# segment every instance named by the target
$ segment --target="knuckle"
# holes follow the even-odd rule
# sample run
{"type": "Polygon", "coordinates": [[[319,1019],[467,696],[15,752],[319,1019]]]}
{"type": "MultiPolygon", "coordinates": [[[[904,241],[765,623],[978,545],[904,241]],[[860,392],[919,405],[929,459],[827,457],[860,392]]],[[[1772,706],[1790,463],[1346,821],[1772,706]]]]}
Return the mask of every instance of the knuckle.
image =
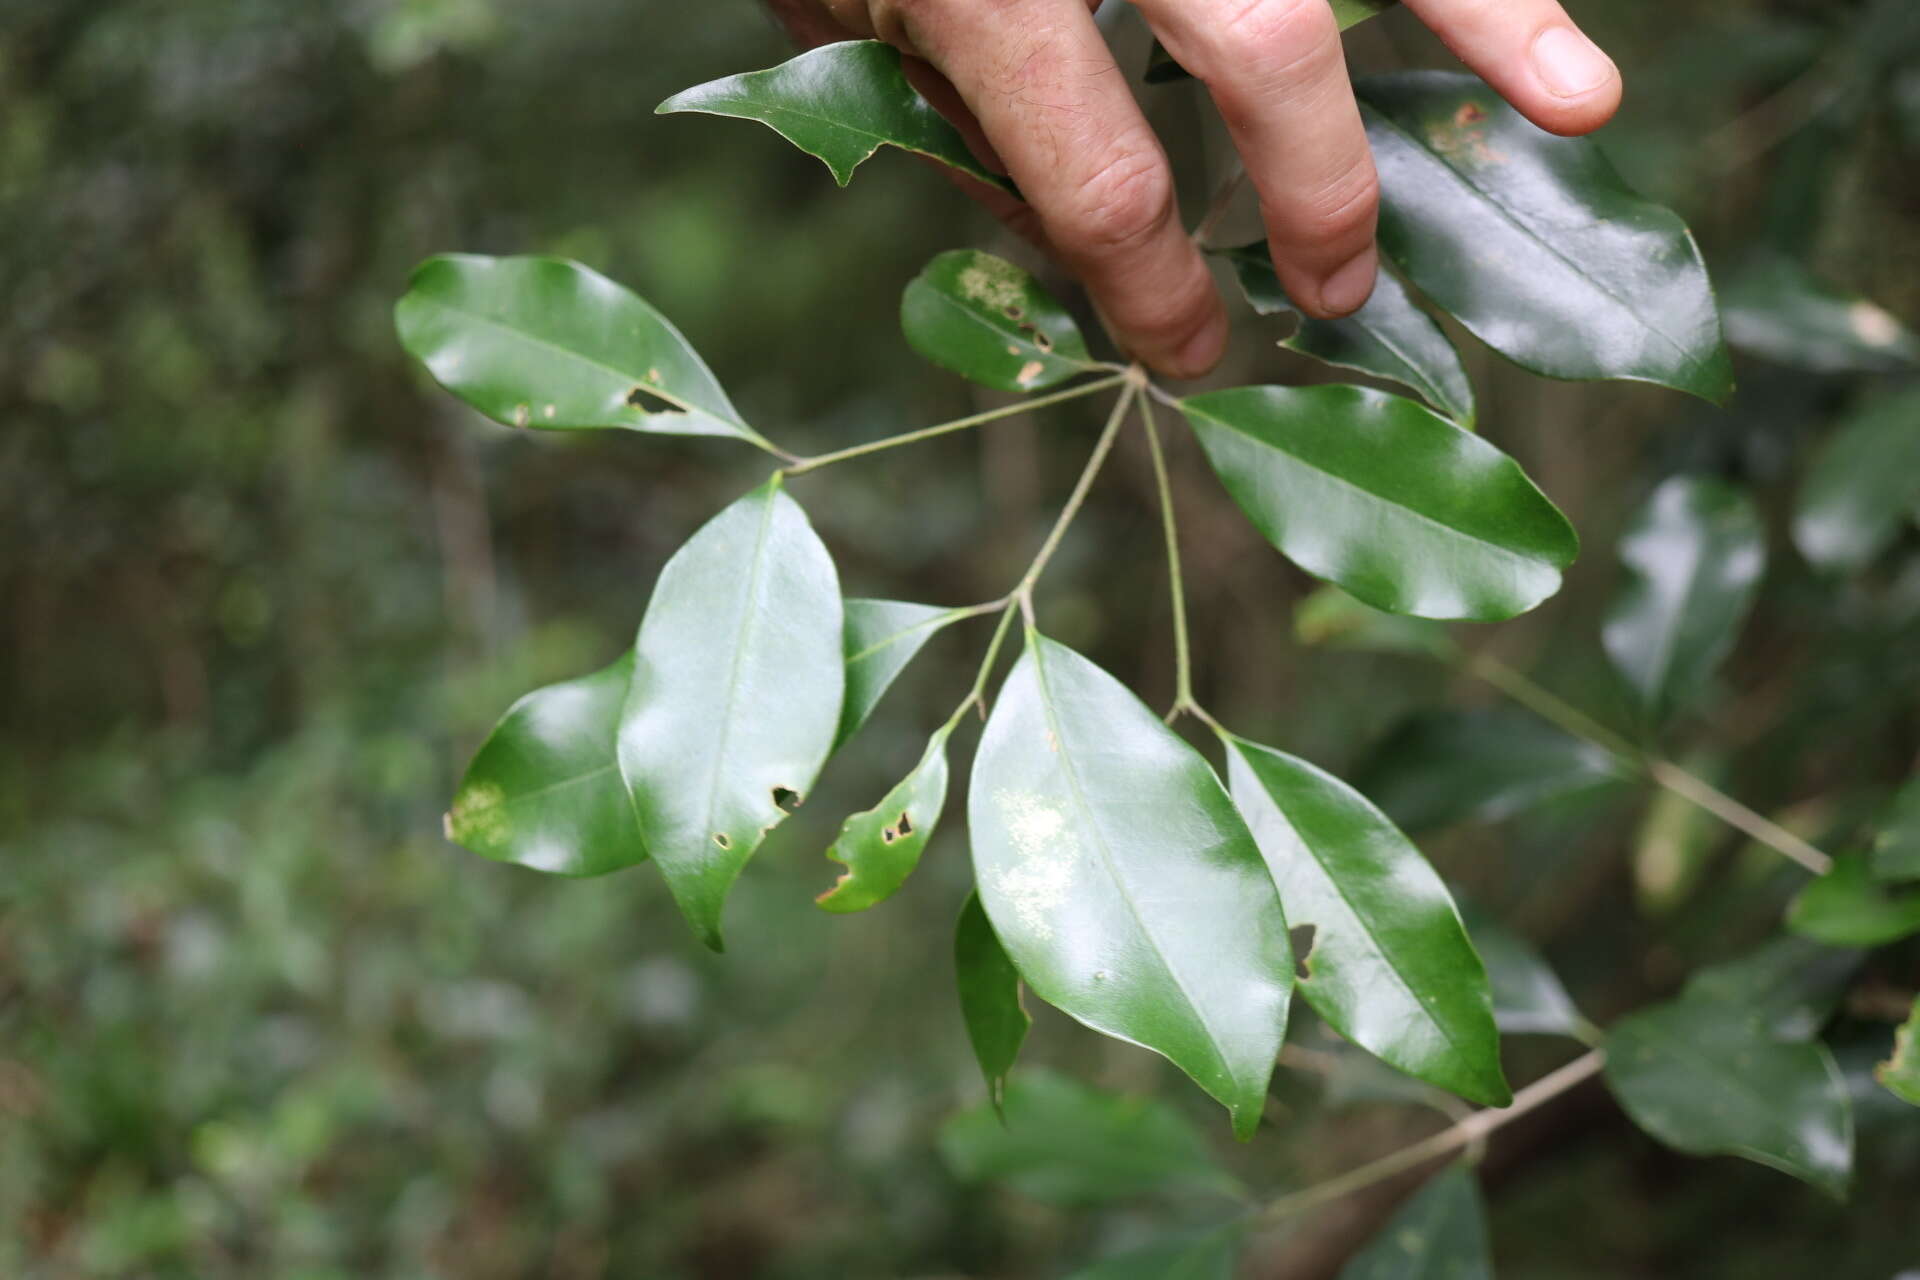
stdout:
{"type": "Polygon", "coordinates": [[[1330,5],[1323,0],[1230,0],[1219,21],[1210,27],[1216,54],[1244,62],[1250,59],[1270,75],[1281,75],[1337,46],[1338,27],[1330,5]]]}
{"type": "Polygon", "coordinates": [[[1071,203],[1053,218],[1061,240],[1087,252],[1116,253],[1139,247],[1161,231],[1172,216],[1174,204],[1171,176],[1165,163],[1149,149],[1123,150],[1107,161],[1082,184],[1071,203]]]}
{"type": "Polygon", "coordinates": [[[1380,191],[1377,177],[1370,165],[1357,165],[1340,178],[1304,198],[1288,203],[1277,202],[1286,215],[1282,219],[1288,233],[1284,238],[1290,242],[1339,243],[1351,239],[1370,238],[1377,218],[1380,191]]]}

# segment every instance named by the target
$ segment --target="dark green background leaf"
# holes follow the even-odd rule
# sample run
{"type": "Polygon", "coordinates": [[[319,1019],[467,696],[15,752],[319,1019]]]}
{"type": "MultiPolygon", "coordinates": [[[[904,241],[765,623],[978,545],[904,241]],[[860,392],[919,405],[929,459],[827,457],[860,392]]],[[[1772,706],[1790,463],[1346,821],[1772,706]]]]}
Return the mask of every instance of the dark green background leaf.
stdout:
{"type": "Polygon", "coordinates": [[[1578,1038],[1584,1022],[1566,989],[1542,956],[1527,942],[1489,914],[1464,903],[1459,907],[1470,938],[1485,966],[1492,997],[1494,1021],[1503,1035],[1561,1035],[1578,1038]]]}
{"type": "Polygon", "coordinates": [[[951,727],[944,727],[934,734],[917,765],[874,808],[849,817],[827,856],[849,868],[835,885],[816,899],[819,906],[833,913],[848,913],[867,909],[895,893],[913,871],[939,820],[947,797],[949,777],[946,749],[951,727]]]}
{"type": "Polygon", "coordinates": [[[1068,1280],[1234,1280],[1240,1237],[1238,1230],[1230,1229],[1160,1243],[1100,1262],[1074,1273],[1068,1280]]]}
{"type": "Polygon", "coordinates": [[[1888,883],[1920,879],[1920,776],[1910,780],[1900,789],[1881,822],[1871,856],[1872,873],[1877,880],[1888,883]]]}
{"type": "Polygon", "coordinates": [[[1498,620],[1526,612],[1559,589],[1562,572],[1578,554],[1578,539],[1570,525],[1512,460],[1491,445],[1412,401],[1357,387],[1321,386],[1308,388],[1246,387],[1205,393],[1182,400],[1182,408],[1228,490],[1269,541],[1300,566],[1379,609],[1437,619],[1498,620]]]}
{"type": "Polygon", "coordinates": [[[1782,935],[1737,958],[1701,969],[1689,978],[1681,996],[1687,1001],[1741,1011],[1763,1035],[1779,1040],[1804,1041],[1815,1039],[1833,1014],[1848,980],[1862,962],[1858,951],[1831,948],[1805,939],[1782,935]]]}
{"type": "Polygon", "coordinates": [[[642,862],[648,854],[615,757],[616,735],[634,661],[630,652],[600,672],[528,693],[509,709],[470,763],[447,816],[448,838],[482,856],[559,874],[581,876],[600,874],[642,862]]]}
{"type": "Polygon", "coordinates": [[[1229,1108],[1236,1132],[1245,1137],[1257,1126],[1285,1028],[1293,973],[1286,923],[1271,878],[1250,833],[1207,762],[1116,679],[1069,649],[1029,630],[1027,650],[1000,692],[976,757],[969,804],[978,894],[997,934],[1034,994],[1093,1028],[1162,1053],[1229,1108]]]}
{"type": "Polygon", "coordinates": [[[1295,609],[1295,637],[1304,645],[1377,653],[1388,653],[1450,660],[1457,650],[1443,625],[1433,621],[1387,613],[1360,602],[1336,586],[1325,584],[1312,591],[1295,609]]]}
{"type": "Polygon", "coordinates": [[[1007,180],[981,167],[959,133],[906,80],[898,50],[876,41],[850,41],[825,45],[802,54],[774,68],[732,76],[684,90],[659,105],[658,113],[698,112],[760,121],[827,165],[841,187],[848,184],[855,169],[885,144],[934,159],[1002,190],[1013,190],[1007,180]]]}
{"type": "Polygon", "coordinates": [[[394,314],[401,343],[441,385],[484,414],[506,425],[546,429],[621,428],[665,434],[733,436],[758,442],[701,359],[672,324],[637,295],[579,263],[552,258],[451,255],[430,259],[417,269],[394,314]]]}
{"type": "Polygon", "coordinates": [[[1686,226],[1676,215],[1631,193],[1591,141],[1553,137],[1528,123],[1479,78],[1464,73],[1428,71],[1364,77],[1356,82],[1382,186],[1381,246],[1413,283],[1489,345],[1535,372],[1566,379],[1618,378],[1655,382],[1719,402],[1732,393],[1732,374],[1706,269],[1686,226]]]}
{"type": "Polygon", "coordinates": [[[1900,888],[1881,884],[1873,878],[1867,855],[1851,853],[1838,856],[1831,870],[1805,887],[1795,899],[1788,913],[1788,927],[1797,934],[1837,947],[1869,947],[1889,943],[1920,932],[1920,887],[1900,888]]]}
{"type": "Polygon", "coordinates": [[[1008,392],[1029,392],[1054,386],[1095,368],[1078,326],[1065,309],[1027,271],[1001,258],[976,250],[958,250],[940,254],[905,288],[901,308],[901,325],[907,341],[921,356],[974,382],[1008,392]]]}
{"type": "Polygon", "coordinates": [[[833,562],[797,504],[782,491],[777,476],[709,521],[669,562],[660,575],[636,641],[632,683],[619,729],[618,759],[650,852],[687,920],[708,945],[719,948],[721,910],[731,885],[764,838],[809,792],[833,744],[845,684],[842,609],[833,562]]]}
{"type": "Polygon", "coordinates": [[[1297,989],[1329,1024],[1350,1040],[1403,1071],[1483,1105],[1506,1106],[1512,1097],[1503,1075],[1487,977],[1444,884],[1415,847],[1372,804],[1346,784],[1304,761],[1242,739],[1225,737],[1230,791],[1268,863],[1293,929],[1314,928],[1310,952],[1298,957],[1297,989]]]}
{"type": "Polygon", "coordinates": [[[1736,347],[1789,367],[1829,373],[1899,371],[1920,363],[1920,341],[1888,311],[1863,298],[1843,296],[1814,277],[1802,263],[1770,251],[1749,262],[1723,291],[1723,310],[1728,340],[1736,347]]]}
{"type": "Polygon", "coordinates": [[[1766,563],[1765,535],[1757,508],[1745,491],[1725,481],[1702,476],[1677,476],[1660,485],[1636,514],[1619,544],[1626,579],[1609,612],[1602,636],[1609,656],[1638,698],[1643,712],[1655,723],[1703,692],[1734,642],[1751,609],[1766,563]]]}
{"type": "Polygon", "coordinates": [[[996,1108],[1004,1108],[1007,1079],[1018,1057],[1032,1022],[1021,1000],[1019,975],[1000,943],[975,893],[969,895],[958,921],[954,945],[959,1002],[971,1045],[988,1085],[990,1099],[996,1108]]]}
{"type": "Polygon", "coordinates": [[[1475,1176],[1461,1164],[1455,1164],[1442,1171],[1401,1207],[1370,1243],[1342,1269],[1339,1280],[1492,1280],[1492,1266],[1483,1205],[1475,1176]]]}
{"type": "Polygon", "coordinates": [[[1798,497],[1793,527],[1794,543],[1813,565],[1830,573],[1863,569],[1895,540],[1901,529],[1920,514],[1920,388],[1873,401],[1847,418],[1821,447],[1798,497]]]}

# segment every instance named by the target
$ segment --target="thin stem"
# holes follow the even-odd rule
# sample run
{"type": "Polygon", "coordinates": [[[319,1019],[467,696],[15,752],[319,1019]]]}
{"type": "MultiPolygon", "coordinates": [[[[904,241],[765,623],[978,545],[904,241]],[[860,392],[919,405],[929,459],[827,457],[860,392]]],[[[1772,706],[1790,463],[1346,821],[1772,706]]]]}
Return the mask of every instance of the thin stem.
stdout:
{"type": "Polygon", "coordinates": [[[1083,505],[1094,481],[1111,451],[1129,409],[1138,395],[1145,376],[1136,369],[1122,379],[1129,386],[1116,403],[1089,459],[1052,529],[1011,596],[1022,603],[1023,612],[1031,616],[1031,593],[1083,505]]]}
{"type": "Polygon", "coordinates": [[[1194,704],[1190,639],[1178,533],[1178,525],[1167,465],[1152,411],[1150,397],[1141,396],[1138,403],[1149,448],[1162,515],[1170,586],[1170,605],[1173,618],[1176,666],[1176,695],[1172,715],[1176,716],[1184,709],[1194,704]]]}
{"type": "Polygon", "coordinates": [[[921,429],[812,457],[796,460],[783,472],[788,476],[797,476],[831,465],[874,453],[917,443],[943,435],[965,430],[1008,417],[1086,397],[1128,381],[1131,375],[1120,373],[1073,386],[1064,390],[921,429]]]}
{"type": "Polygon", "coordinates": [[[980,665],[973,686],[955,709],[944,726],[944,731],[951,731],[970,708],[977,706],[985,713],[985,690],[1015,615],[1014,598],[1010,595],[991,606],[999,609],[1001,617],[980,665]]]}
{"type": "Polygon", "coordinates": [[[1437,1134],[1323,1182],[1274,1200],[1252,1217],[1251,1225],[1255,1230],[1272,1228],[1289,1218],[1363,1190],[1439,1158],[1483,1142],[1492,1133],[1596,1076],[1604,1067],[1605,1054],[1597,1048],[1518,1092],[1509,1108],[1478,1110],[1437,1134]]]}
{"type": "Polygon", "coordinates": [[[1495,657],[1481,653],[1470,660],[1467,670],[1571,734],[1602,748],[1623,764],[1646,775],[1650,780],[1817,875],[1823,875],[1834,865],[1829,855],[1678,765],[1645,752],[1495,657]]]}

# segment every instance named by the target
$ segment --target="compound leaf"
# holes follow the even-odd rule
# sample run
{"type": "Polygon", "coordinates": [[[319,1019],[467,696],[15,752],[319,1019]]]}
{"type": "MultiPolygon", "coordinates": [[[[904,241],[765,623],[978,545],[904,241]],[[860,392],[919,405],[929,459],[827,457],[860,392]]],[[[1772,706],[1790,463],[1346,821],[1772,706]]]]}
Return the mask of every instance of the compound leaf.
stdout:
{"type": "Polygon", "coordinates": [[[1636,1013],[1616,1024],[1606,1042],[1606,1078],[1618,1101],[1640,1128],[1664,1144],[1692,1155],[1732,1154],[1750,1159],[1811,1183],[1838,1198],[1844,1195],[1852,1164],[1853,1132],[1849,1094],[1831,1053],[1818,1041],[1785,1041],[1770,1035],[1763,1021],[1737,1005],[1683,998],[1636,1013]]]}
{"type": "Polygon", "coordinates": [[[510,707],[470,763],[445,820],[448,838],[481,856],[563,875],[590,877],[642,862],[648,854],[615,757],[616,735],[633,665],[631,651],[600,672],[530,692],[510,707]]]}
{"type": "Polygon", "coordinates": [[[1728,340],[1736,347],[1785,366],[1825,373],[1901,371],[1920,364],[1920,340],[1889,312],[1866,299],[1841,295],[1815,278],[1802,263],[1778,253],[1763,253],[1748,264],[1724,291],[1723,313],[1728,340]]]}
{"type": "Polygon", "coordinates": [[[833,913],[851,913],[872,907],[897,891],[916,867],[942,813],[947,796],[949,775],[946,751],[951,726],[936,731],[915,768],[872,809],[850,816],[826,857],[849,868],[835,885],[816,899],[819,906],[833,913]]]}
{"type": "Polygon", "coordinates": [[[1499,1063],[1499,1042],[1487,976],[1443,882],[1410,841],[1370,802],[1338,779],[1303,761],[1244,739],[1225,736],[1230,791],[1268,864],[1297,939],[1310,927],[1313,942],[1297,960],[1297,989],[1330,1025],[1347,1038],[1402,1071],[1483,1105],[1506,1106],[1512,1098],[1499,1063]]]}
{"type": "Polygon", "coordinates": [[[1231,263],[1244,295],[1258,314],[1291,313],[1298,319],[1297,329],[1279,345],[1327,363],[1406,385],[1459,425],[1472,429],[1475,417],[1474,394],[1458,352],[1431,316],[1414,304],[1403,285],[1391,273],[1381,272],[1369,302],[1354,315],[1334,320],[1315,319],[1298,310],[1285,295],[1274,272],[1268,244],[1260,242],[1219,253],[1231,263]]]}
{"type": "Polygon", "coordinates": [[[1476,1179],[1465,1166],[1455,1163],[1434,1177],[1400,1208],[1375,1238],[1342,1269],[1339,1280],[1492,1280],[1493,1273],[1484,1209],[1476,1179]]]}
{"type": "Polygon", "coordinates": [[[990,1099],[996,1108],[1004,1108],[1007,1080],[1033,1021],[1021,1001],[1019,975],[996,935],[976,894],[970,894],[956,926],[955,957],[959,1000],[969,1039],[988,1086],[990,1099]]]}
{"type": "Polygon", "coordinates": [[[987,1105],[954,1116],[942,1128],[938,1140],[940,1154],[955,1176],[966,1182],[998,1181],[1038,1200],[1071,1207],[1161,1193],[1186,1192],[1240,1193],[1239,1182],[1212,1161],[1203,1137],[1175,1110],[1150,1097],[1128,1097],[1098,1090],[1046,1070],[1024,1070],[1006,1089],[1004,1119],[987,1105]]]}
{"type": "Polygon", "coordinates": [[[1874,880],[1867,855],[1846,853],[1835,860],[1832,869],[1805,887],[1793,901],[1787,917],[1788,927],[1798,935],[1838,947],[1869,947],[1889,943],[1920,932],[1920,888],[1895,889],[1874,880]]]}
{"type": "Polygon", "coordinates": [[[979,384],[1009,392],[1028,392],[1050,387],[1096,368],[1077,325],[1069,313],[1026,270],[994,255],[972,250],[955,250],[937,255],[907,287],[902,297],[901,324],[907,341],[923,358],[979,384]]]}
{"type": "Polygon", "coordinates": [[[657,113],[695,112],[761,121],[799,148],[825,162],[840,186],[848,185],[855,169],[883,146],[891,146],[936,160],[1002,190],[1013,190],[1006,179],[982,167],[958,132],[908,83],[898,50],[879,41],[850,41],[823,45],[770,69],[731,76],[684,90],[659,105],[657,113]]]}
{"type": "Polygon", "coordinates": [[[1604,647],[1650,719],[1657,723],[1701,691],[1733,645],[1750,610],[1766,563],[1765,535],[1757,509],[1746,491],[1724,481],[1701,476],[1679,476],[1662,483],[1634,516],[1619,546],[1627,581],[1609,611],[1603,632],[1604,647]]]}
{"type": "Polygon", "coordinates": [[[1661,384],[1719,403],[1732,392],[1732,374],[1710,283],[1698,248],[1679,216],[1632,193],[1591,141],[1553,137],[1529,124],[1477,76],[1445,72],[1406,72],[1355,81],[1384,194],[1379,236],[1384,250],[1425,295],[1457,317],[1480,339],[1530,370],[1556,378],[1640,380],[1661,384]]]}
{"type": "Polygon", "coordinates": [[[746,425],[700,357],[666,318],[630,290],[576,262],[552,258],[451,255],[429,259],[416,270],[394,313],[401,344],[448,390],[488,417],[511,426],[550,429],[622,428],[652,433],[735,437],[765,444],[761,437],[746,425]]]}
{"type": "Polygon", "coordinates": [[[1920,507],[1920,390],[1911,390],[1875,401],[1845,421],[1821,447],[1796,502],[1793,535],[1796,546],[1815,567],[1829,572],[1860,571],[1889,546],[1920,507]]]}
{"type": "Polygon", "coordinates": [[[1488,443],[1410,400],[1356,386],[1245,387],[1205,393],[1182,400],[1183,410],[1229,492],[1267,539],[1300,566],[1380,610],[1442,620],[1500,620],[1524,613],[1557,591],[1579,548],[1574,530],[1512,460],[1488,443]]]}
{"type": "Polygon", "coordinates": [[[719,949],[721,908],[732,884],[765,837],[808,793],[833,744],[845,683],[842,607],[833,562],[797,504],[783,492],[777,475],[706,524],[663,568],[636,639],[634,672],[619,727],[618,760],[648,847],[683,914],[706,944],[719,949]]]}
{"type": "Polygon", "coordinates": [[[1029,987],[1041,998],[1096,1030],[1161,1052],[1228,1108],[1237,1133],[1246,1137],[1257,1125],[1285,1028],[1293,973],[1286,923],[1272,880],[1248,829],[1206,761],[1119,682],[1077,653],[1029,630],[1027,648],[999,695],[978,751],[971,784],[970,821],[978,893],[993,927],[1029,987]]]}
{"type": "Polygon", "coordinates": [[[898,675],[933,636],[965,615],[963,611],[905,602],[849,598],[844,604],[845,695],[834,746],[843,745],[865,722],[898,675]]]}

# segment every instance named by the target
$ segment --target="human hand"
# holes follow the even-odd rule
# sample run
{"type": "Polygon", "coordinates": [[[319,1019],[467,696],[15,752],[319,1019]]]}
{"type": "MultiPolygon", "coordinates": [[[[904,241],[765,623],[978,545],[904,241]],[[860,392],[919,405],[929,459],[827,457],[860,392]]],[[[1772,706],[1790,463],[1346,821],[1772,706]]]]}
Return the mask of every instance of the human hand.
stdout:
{"type": "MultiPolygon", "coordinates": [[[[975,196],[1081,279],[1122,347],[1164,375],[1195,378],[1212,368],[1224,351],[1228,321],[1203,260],[1180,223],[1167,155],[1143,116],[1091,15],[1100,0],[772,0],[794,35],[808,45],[852,37],[883,39],[909,55],[909,77],[989,161],[1009,172],[1027,203],[968,179],[975,196]]],[[[1260,201],[1275,268],[1291,300],[1311,315],[1334,318],[1360,309],[1372,292],[1377,272],[1377,180],[1329,0],[1134,0],[1167,50],[1207,86],[1231,133],[1260,201]]],[[[1589,133],[1610,119],[1621,98],[1616,66],[1575,26],[1556,0],[1406,0],[1406,4],[1461,58],[1537,126],[1565,136],[1589,133]]]]}

